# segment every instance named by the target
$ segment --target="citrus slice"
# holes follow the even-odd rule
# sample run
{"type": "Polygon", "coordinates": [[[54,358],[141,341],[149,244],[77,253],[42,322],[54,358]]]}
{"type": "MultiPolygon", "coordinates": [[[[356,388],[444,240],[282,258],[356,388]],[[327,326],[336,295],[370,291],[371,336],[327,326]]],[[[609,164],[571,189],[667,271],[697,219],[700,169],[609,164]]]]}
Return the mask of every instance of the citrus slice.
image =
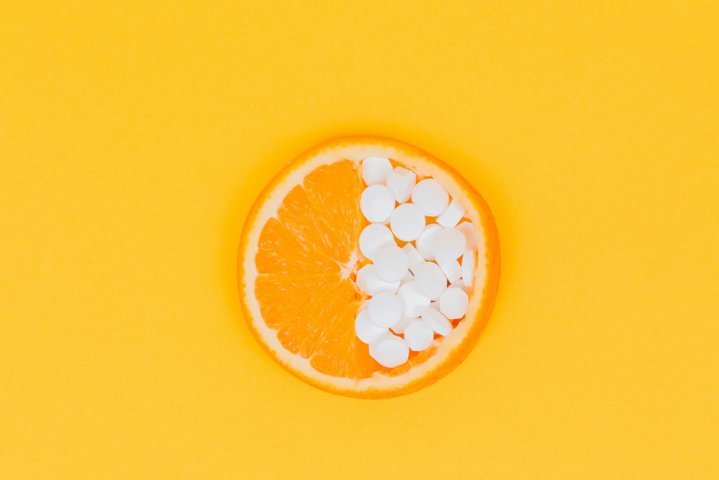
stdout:
{"type": "Polygon", "coordinates": [[[238,264],[238,278],[243,311],[251,331],[265,350],[292,374],[321,389],[344,395],[367,398],[391,397],[415,391],[436,381],[461,362],[476,342],[491,313],[499,281],[499,248],[496,227],[487,204],[465,179],[444,163],[419,149],[398,141],[375,137],[351,137],[328,141],[315,147],[287,165],[265,188],[252,207],[241,237],[238,264]],[[445,337],[436,335],[430,346],[420,351],[411,351],[405,362],[393,368],[384,367],[372,358],[367,345],[355,335],[355,321],[368,297],[357,285],[357,272],[370,262],[360,251],[359,235],[369,223],[360,211],[360,199],[365,188],[361,168],[362,160],[376,157],[389,159],[399,173],[409,170],[416,173],[418,182],[431,177],[465,207],[464,221],[458,228],[476,241],[476,263],[465,263],[464,268],[475,268],[472,287],[463,287],[470,296],[465,315],[445,337]]]}

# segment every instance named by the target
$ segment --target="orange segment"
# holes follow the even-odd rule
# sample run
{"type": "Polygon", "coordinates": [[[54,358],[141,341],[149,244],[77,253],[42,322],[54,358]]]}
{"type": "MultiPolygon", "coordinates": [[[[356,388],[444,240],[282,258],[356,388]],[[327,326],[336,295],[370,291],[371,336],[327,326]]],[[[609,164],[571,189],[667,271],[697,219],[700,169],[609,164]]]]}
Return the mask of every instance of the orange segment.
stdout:
{"type": "Polygon", "coordinates": [[[265,322],[276,331],[283,346],[293,353],[309,358],[314,368],[323,373],[356,378],[368,377],[377,369],[377,364],[368,356],[367,347],[354,337],[354,320],[362,298],[347,275],[348,263],[356,249],[358,234],[362,221],[357,205],[357,200],[363,185],[352,162],[341,161],[317,169],[306,177],[302,185],[295,186],[283,200],[279,207],[276,219],[272,219],[263,227],[257,259],[258,271],[262,273],[256,280],[256,293],[265,322]]]}
{"type": "Polygon", "coordinates": [[[476,340],[491,310],[498,279],[498,251],[494,223],[485,202],[456,172],[427,154],[399,142],[373,138],[357,138],[329,142],[314,149],[292,163],[267,188],[255,204],[243,232],[238,270],[243,308],[252,331],[266,350],[291,372],[315,386],[338,393],[362,397],[385,397],[413,391],[436,380],[460,362],[476,340]],[[383,367],[370,357],[367,346],[355,336],[354,322],[365,296],[355,287],[355,275],[363,261],[358,249],[359,232],[367,224],[359,210],[359,199],[364,188],[359,168],[361,159],[370,155],[386,156],[396,164],[412,168],[420,177],[429,175],[441,181],[470,207],[466,216],[477,226],[481,244],[477,281],[466,317],[451,334],[420,353],[412,352],[408,362],[393,369],[383,367]]]}
{"type": "Polygon", "coordinates": [[[329,230],[339,236],[339,244],[335,246],[348,255],[355,250],[360,231],[363,223],[358,200],[363,189],[360,173],[355,164],[347,160],[342,160],[334,164],[321,166],[307,176],[304,182],[304,186],[315,206],[317,215],[326,225],[329,230]]]}
{"type": "Polygon", "coordinates": [[[304,244],[299,236],[277,219],[270,219],[263,230],[260,240],[256,264],[259,273],[282,273],[287,275],[308,274],[331,274],[336,272],[336,261],[311,246],[304,244]]]}

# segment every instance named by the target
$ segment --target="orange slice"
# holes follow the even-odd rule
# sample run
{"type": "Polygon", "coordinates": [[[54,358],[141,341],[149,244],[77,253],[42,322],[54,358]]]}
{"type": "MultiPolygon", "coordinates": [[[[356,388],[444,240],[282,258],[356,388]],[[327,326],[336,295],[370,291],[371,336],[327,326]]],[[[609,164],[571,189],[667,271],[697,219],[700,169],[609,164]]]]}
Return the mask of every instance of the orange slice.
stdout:
{"type": "Polygon", "coordinates": [[[329,141],[310,150],[292,162],[275,177],[257,199],[247,219],[240,243],[238,273],[241,303],[249,327],[264,349],[287,370],[309,383],[327,391],[356,397],[373,398],[388,397],[412,392],[439,379],[462,361],[476,342],[492,310],[499,280],[499,251],[496,227],[487,203],[460,175],[438,159],[414,147],[394,140],[372,137],[352,137],[329,141]],[[478,261],[466,316],[448,336],[441,338],[425,351],[412,353],[406,364],[390,369],[383,367],[370,357],[367,346],[355,336],[354,321],[365,296],[355,285],[356,271],[367,262],[358,250],[359,233],[367,223],[359,211],[359,198],[364,187],[359,162],[370,155],[384,157],[417,173],[418,178],[432,176],[467,207],[465,216],[474,225],[478,242],[478,261]]]}

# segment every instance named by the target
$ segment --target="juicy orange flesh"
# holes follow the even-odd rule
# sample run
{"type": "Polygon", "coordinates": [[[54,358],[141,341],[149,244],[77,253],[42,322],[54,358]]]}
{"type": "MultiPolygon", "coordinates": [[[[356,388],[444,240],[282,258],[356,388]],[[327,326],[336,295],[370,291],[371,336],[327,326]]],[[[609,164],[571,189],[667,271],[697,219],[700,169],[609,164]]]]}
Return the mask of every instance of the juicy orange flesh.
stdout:
{"type": "Polygon", "coordinates": [[[350,160],[341,160],[332,164],[321,166],[306,176],[302,184],[295,186],[284,198],[275,217],[266,222],[260,234],[258,252],[255,260],[258,273],[255,283],[255,293],[265,323],[276,332],[280,342],[289,351],[309,360],[313,368],[328,375],[359,379],[368,377],[377,372],[392,375],[401,374],[430,357],[436,349],[432,347],[420,353],[412,353],[408,362],[394,369],[384,368],[369,356],[368,347],[357,338],[354,332],[354,319],[365,297],[355,286],[354,275],[359,267],[358,239],[361,230],[366,224],[359,210],[359,199],[364,188],[359,171],[350,160]]]}

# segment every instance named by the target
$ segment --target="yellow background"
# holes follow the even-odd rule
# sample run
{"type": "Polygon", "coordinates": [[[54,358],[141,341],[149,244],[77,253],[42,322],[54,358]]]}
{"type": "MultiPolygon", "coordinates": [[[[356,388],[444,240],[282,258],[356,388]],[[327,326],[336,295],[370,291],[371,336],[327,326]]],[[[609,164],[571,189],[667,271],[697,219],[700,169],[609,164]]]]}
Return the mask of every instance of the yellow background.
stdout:
{"type": "Polygon", "coordinates": [[[719,139],[719,11],[716,2],[467,2],[340,2],[239,2],[1,2],[0,15],[0,479],[51,479],[516,478],[719,478],[719,139]],[[495,315],[476,349],[456,371],[432,387],[404,398],[364,402],[322,393],[294,379],[262,352],[243,323],[235,288],[235,253],[243,219],[260,188],[289,160],[323,138],[358,133],[390,135],[422,147],[455,165],[484,194],[496,214],[503,250],[503,275],[495,315]]]}

